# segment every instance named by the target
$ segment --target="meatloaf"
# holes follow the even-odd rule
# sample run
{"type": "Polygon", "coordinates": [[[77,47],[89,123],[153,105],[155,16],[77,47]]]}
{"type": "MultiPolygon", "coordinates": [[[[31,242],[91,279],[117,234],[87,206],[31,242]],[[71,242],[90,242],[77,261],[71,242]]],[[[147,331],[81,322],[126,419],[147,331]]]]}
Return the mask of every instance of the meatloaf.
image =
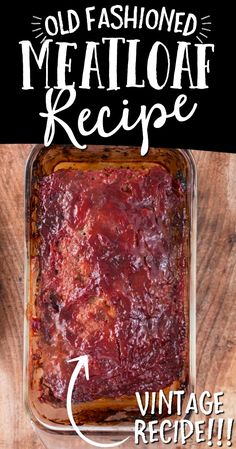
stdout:
{"type": "Polygon", "coordinates": [[[38,238],[40,242],[37,256],[39,266],[38,289],[35,306],[36,316],[31,316],[31,327],[33,335],[37,335],[37,343],[30,356],[39,362],[42,369],[40,384],[40,400],[55,405],[65,403],[69,381],[76,362],[68,363],[70,359],[86,354],[89,358],[90,381],[86,380],[83,371],[75,385],[72,402],[79,403],[104,398],[118,398],[146,391],[157,391],[170,385],[182,376],[186,351],[186,323],[184,305],[187,266],[186,245],[188,230],[186,214],[185,186],[181,179],[170,174],[164,167],[158,165],[148,168],[112,168],[88,170],[62,169],[42,178],[38,183],[37,228],[38,238]]]}

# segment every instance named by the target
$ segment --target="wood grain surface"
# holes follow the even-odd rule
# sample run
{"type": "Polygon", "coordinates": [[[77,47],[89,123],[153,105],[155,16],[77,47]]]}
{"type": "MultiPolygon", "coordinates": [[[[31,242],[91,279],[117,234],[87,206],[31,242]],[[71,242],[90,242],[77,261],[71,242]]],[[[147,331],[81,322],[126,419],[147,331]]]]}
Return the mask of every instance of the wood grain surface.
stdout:
{"type": "MultiPolygon", "coordinates": [[[[197,165],[198,177],[198,235],[197,268],[197,391],[224,391],[224,417],[235,417],[236,413],[236,292],[236,155],[220,153],[195,151],[194,154],[197,165]]],[[[0,145],[1,172],[0,177],[0,348],[0,449],[42,449],[42,446],[32,429],[24,408],[22,389],[23,357],[23,295],[24,211],[23,207],[24,197],[24,167],[31,145],[0,145]]],[[[208,445],[197,445],[200,449],[208,445]]],[[[187,447],[196,447],[193,444],[187,447]]]]}

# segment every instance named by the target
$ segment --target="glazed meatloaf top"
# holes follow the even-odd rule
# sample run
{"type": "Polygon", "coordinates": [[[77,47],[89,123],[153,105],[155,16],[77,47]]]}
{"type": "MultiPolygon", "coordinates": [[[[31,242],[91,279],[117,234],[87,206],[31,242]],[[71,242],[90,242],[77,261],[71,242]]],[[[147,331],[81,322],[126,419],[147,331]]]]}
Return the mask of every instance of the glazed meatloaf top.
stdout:
{"type": "Polygon", "coordinates": [[[186,336],[186,323],[184,309],[184,294],[186,287],[186,243],[187,227],[184,185],[159,165],[149,168],[136,169],[122,168],[100,169],[86,171],[63,169],[42,178],[38,185],[39,199],[37,210],[37,227],[40,244],[38,254],[39,274],[36,304],[37,318],[32,317],[32,331],[38,336],[32,357],[40,362],[42,369],[40,400],[56,405],[65,401],[69,382],[75,363],[67,363],[71,359],[85,354],[89,355],[89,366],[90,378],[89,383],[82,372],[74,387],[73,402],[84,402],[106,397],[115,398],[124,395],[132,395],[137,391],[157,391],[170,385],[175,380],[180,378],[183,370],[186,336]]]}

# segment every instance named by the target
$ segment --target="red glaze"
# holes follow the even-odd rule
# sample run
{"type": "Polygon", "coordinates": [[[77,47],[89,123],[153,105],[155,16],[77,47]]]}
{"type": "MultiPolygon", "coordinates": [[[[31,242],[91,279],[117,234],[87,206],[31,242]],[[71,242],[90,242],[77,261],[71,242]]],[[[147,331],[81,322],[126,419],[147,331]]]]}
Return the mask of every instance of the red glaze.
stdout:
{"type": "Polygon", "coordinates": [[[91,401],[103,397],[114,397],[133,394],[137,391],[156,391],[167,386],[180,377],[183,370],[186,328],[184,314],[184,298],[186,263],[184,248],[187,227],[186,222],[185,193],[180,182],[160,166],[149,169],[134,170],[122,168],[83,171],[73,170],[61,170],[42,179],[39,186],[39,201],[38,226],[41,243],[39,254],[40,273],[39,290],[36,305],[39,322],[32,324],[33,331],[39,336],[38,351],[41,355],[43,370],[41,400],[54,402],[65,401],[69,382],[75,363],[66,363],[70,359],[86,353],[89,357],[89,383],[82,372],[74,388],[73,398],[75,402],[91,401]]]}

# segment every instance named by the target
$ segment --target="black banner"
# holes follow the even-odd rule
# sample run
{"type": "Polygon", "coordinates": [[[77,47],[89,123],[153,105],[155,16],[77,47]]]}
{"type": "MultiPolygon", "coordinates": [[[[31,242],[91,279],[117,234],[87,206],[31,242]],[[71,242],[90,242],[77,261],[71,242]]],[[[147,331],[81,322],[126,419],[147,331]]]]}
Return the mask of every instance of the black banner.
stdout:
{"type": "Polygon", "coordinates": [[[202,2],[147,1],[140,4],[134,1],[71,2],[42,5],[41,1],[33,4],[7,5],[1,8],[1,121],[0,142],[5,143],[39,142],[50,143],[73,143],[79,146],[90,144],[109,144],[140,145],[144,155],[149,146],[177,147],[230,152],[236,152],[233,117],[235,88],[233,52],[234,48],[233,14],[230,8],[214,3],[214,8],[208,1],[202,2]]]}

